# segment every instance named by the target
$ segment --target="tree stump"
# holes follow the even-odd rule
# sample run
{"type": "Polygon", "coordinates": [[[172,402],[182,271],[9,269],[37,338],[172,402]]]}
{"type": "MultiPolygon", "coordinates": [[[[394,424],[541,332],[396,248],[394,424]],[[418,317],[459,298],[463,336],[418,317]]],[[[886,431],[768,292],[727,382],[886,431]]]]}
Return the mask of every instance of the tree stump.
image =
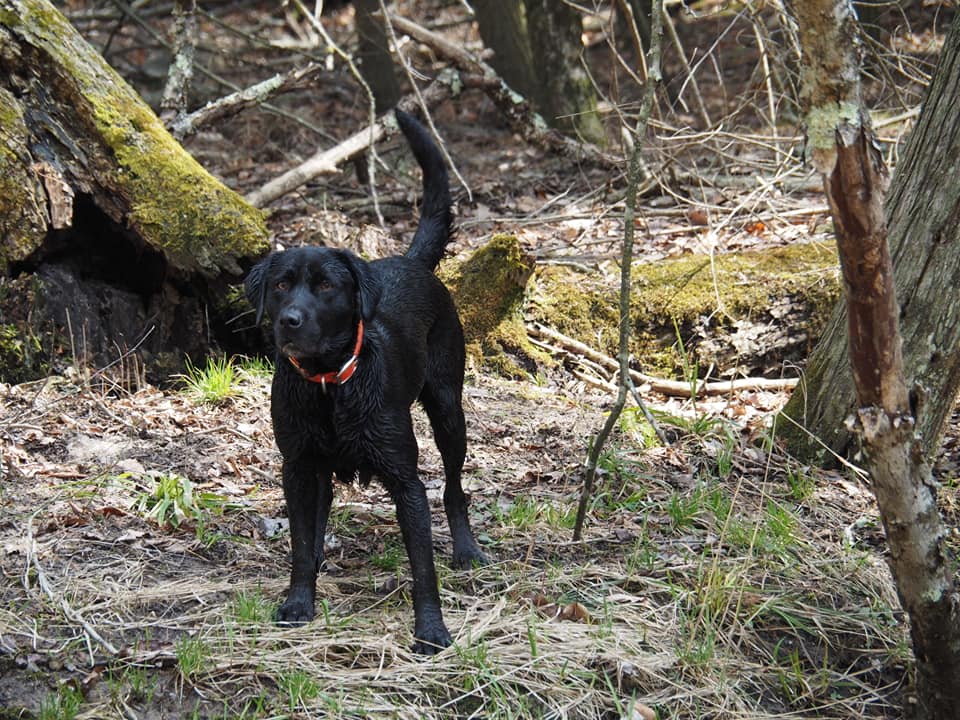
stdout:
{"type": "Polygon", "coordinates": [[[224,338],[229,344],[227,285],[239,282],[244,268],[267,249],[267,233],[262,214],[203,169],[168,133],[155,114],[49,2],[42,0],[0,0],[0,379],[16,381],[41,376],[62,363],[75,361],[102,367],[135,350],[141,360],[160,360],[159,373],[179,364],[185,354],[200,354],[224,338]]]}

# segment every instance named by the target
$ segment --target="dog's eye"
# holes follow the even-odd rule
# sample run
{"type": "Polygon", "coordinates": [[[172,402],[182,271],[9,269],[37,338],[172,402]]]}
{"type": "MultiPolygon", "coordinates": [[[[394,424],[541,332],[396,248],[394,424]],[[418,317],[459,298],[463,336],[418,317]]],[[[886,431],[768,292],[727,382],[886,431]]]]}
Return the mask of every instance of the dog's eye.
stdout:
{"type": "Polygon", "coordinates": [[[314,284],[317,291],[324,292],[329,290],[333,287],[330,282],[326,280],[319,280],[314,284]]]}
{"type": "Polygon", "coordinates": [[[276,283],[275,287],[277,291],[286,292],[289,288],[289,284],[286,280],[281,280],[276,283]]]}

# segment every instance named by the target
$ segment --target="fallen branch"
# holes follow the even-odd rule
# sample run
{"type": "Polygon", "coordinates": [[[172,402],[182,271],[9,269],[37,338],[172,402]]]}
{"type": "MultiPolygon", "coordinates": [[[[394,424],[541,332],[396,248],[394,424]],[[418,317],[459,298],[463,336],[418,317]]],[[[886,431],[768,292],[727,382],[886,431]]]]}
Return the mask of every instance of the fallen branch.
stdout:
{"type": "Polygon", "coordinates": [[[548,126],[543,117],[536,112],[528,100],[512,89],[500,78],[492,67],[465,50],[462,46],[451,43],[439,35],[405,18],[391,14],[390,21],[395,29],[428,46],[440,55],[448,59],[462,72],[474,76],[471,80],[471,86],[481,88],[485,91],[506,119],[511,129],[527,141],[562,155],[590,161],[603,167],[620,167],[622,159],[604,152],[596,146],[573,139],[548,126]]]}
{"type": "Polygon", "coordinates": [[[273,97],[295,89],[304,88],[324,67],[317,63],[311,63],[306,66],[283,74],[278,74],[261,82],[208,103],[199,109],[187,115],[178,118],[170,124],[170,132],[180,141],[197,132],[200,127],[220,118],[235,114],[249,107],[262,104],[273,97]]]}
{"type": "MultiPolygon", "coordinates": [[[[742,390],[781,390],[792,389],[800,381],[796,378],[773,379],[769,378],[743,378],[727,381],[700,381],[695,384],[683,381],[670,380],[648,375],[631,369],[629,373],[634,383],[648,386],[653,390],[669,396],[688,398],[692,396],[723,395],[742,390]]],[[[617,360],[577,340],[538,323],[527,325],[527,330],[533,337],[557,343],[562,351],[583,356],[596,363],[613,371],[618,371],[619,365],[617,360]]]]}
{"type": "MultiPolygon", "coordinates": [[[[278,198],[294,190],[322,174],[332,174],[338,172],[338,166],[366,150],[371,145],[397,129],[392,111],[377,119],[374,124],[363,128],[332,148],[321,150],[295,168],[289,170],[246,196],[246,200],[255,207],[263,207],[278,198]]],[[[427,107],[434,107],[452,94],[450,74],[442,73],[420,93],[427,107]]],[[[397,106],[406,111],[412,111],[420,105],[414,95],[406,95],[397,106]]]]}
{"type": "Polygon", "coordinates": [[[191,83],[193,78],[197,36],[196,0],[175,0],[173,12],[173,30],[174,36],[173,59],[169,67],[168,78],[160,103],[160,119],[168,126],[185,115],[191,83]]]}

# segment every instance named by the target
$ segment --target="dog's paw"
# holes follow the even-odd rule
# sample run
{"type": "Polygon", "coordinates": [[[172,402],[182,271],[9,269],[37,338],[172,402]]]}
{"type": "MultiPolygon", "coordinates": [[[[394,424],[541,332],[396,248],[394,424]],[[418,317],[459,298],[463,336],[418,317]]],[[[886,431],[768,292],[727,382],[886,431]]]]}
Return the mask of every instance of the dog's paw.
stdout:
{"type": "Polygon", "coordinates": [[[276,615],[277,624],[295,626],[304,624],[313,620],[315,614],[313,598],[305,597],[292,593],[287,599],[278,609],[276,615]]]}
{"type": "Polygon", "coordinates": [[[462,570],[467,570],[479,566],[487,565],[489,561],[481,550],[475,544],[474,546],[463,549],[455,549],[452,560],[454,568],[462,570]]]}
{"type": "Polygon", "coordinates": [[[443,623],[439,621],[425,628],[415,631],[415,641],[412,649],[414,653],[429,656],[435,655],[445,648],[452,644],[452,638],[443,623]]]}

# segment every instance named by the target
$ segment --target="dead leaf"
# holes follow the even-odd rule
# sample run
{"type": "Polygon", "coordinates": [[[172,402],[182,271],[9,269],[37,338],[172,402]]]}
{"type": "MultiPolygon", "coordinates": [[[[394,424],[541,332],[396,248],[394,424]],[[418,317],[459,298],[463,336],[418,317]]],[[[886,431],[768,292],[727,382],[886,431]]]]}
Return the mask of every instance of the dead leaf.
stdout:
{"type": "Polygon", "coordinates": [[[116,538],[115,542],[120,543],[132,543],[142,538],[147,534],[146,531],[130,529],[125,532],[116,538]]]}
{"type": "Polygon", "coordinates": [[[578,602],[573,602],[562,608],[559,614],[560,619],[590,624],[591,619],[589,612],[583,605],[578,602]]]}
{"type": "Polygon", "coordinates": [[[624,720],[657,720],[657,713],[651,708],[642,703],[637,702],[633,705],[630,716],[624,716],[624,720]]]}

